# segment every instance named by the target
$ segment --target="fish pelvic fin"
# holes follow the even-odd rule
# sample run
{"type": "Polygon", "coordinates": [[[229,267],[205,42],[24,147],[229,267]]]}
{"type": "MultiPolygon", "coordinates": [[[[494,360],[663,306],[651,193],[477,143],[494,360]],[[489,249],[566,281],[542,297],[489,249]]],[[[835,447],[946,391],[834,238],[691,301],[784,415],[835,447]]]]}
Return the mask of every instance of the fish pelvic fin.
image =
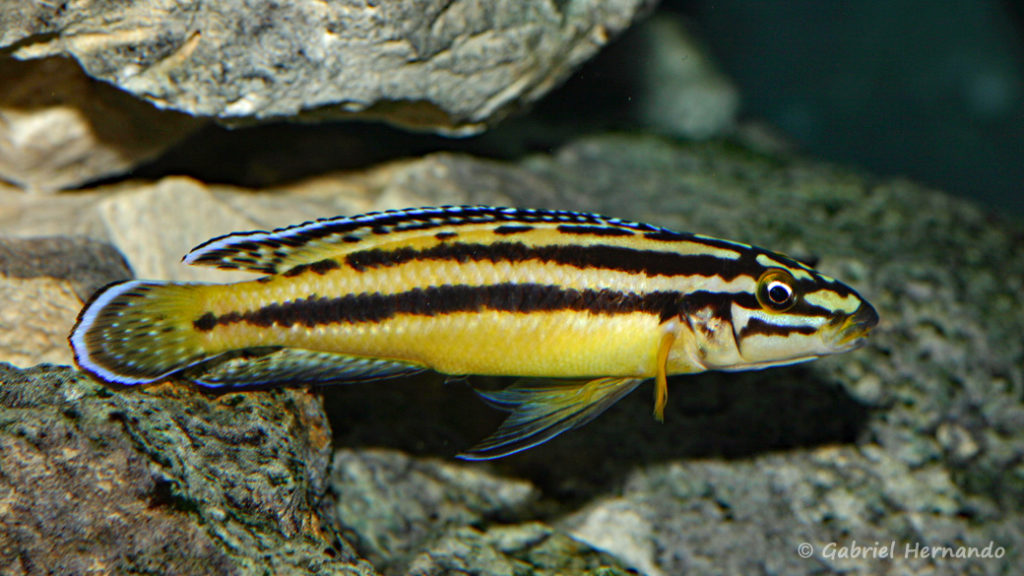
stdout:
{"type": "Polygon", "coordinates": [[[136,281],[129,281],[110,285],[98,292],[83,309],[68,339],[78,366],[100,380],[123,385],[134,385],[156,382],[210,356],[193,326],[191,313],[196,306],[195,291],[202,285],[136,281]]]}
{"type": "Polygon", "coordinates": [[[668,329],[662,337],[657,356],[657,370],[655,378],[655,399],[653,412],[655,419],[659,422],[664,422],[664,410],[667,404],[668,395],[667,376],[667,365],[668,359],[672,346],[676,339],[676,331],[673,329],[668,329]]]}
{"type": "Polygon", "coordinates": [[[403,362],[294,348],[261,347],[235,351],[223,354],[184,370],[181,375],[199,385],[209,387],[240,387],[292,382],[307,384],[353,383],[397,377],[423,371],[423,367],[403,362]]]}
{"type": "Polygon", "coordinates": [[[546,442],[565,432],[582,426],[594,419],[616,402],[634,390],[644,379],[616,377],[606,377],[585,382],[545,381],[523,381],[503,390],[492,392],[477,392],[483,399],[494,407],[512,412],[496,432],[469,450],[458,455],[463,460],[489,460],[511,455],[546,442]]]}

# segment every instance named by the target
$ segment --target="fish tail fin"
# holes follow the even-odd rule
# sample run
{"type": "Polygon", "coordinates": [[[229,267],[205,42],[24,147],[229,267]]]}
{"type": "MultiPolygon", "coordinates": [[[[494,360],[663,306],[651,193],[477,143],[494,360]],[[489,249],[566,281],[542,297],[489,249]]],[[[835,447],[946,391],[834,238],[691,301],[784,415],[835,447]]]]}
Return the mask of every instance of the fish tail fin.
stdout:
{"type": "Polygon", "coordinates": [[[81,312],[69,338],[78,366],[101,380],[126,385],[142,384],[155,382],[213,355],[206,349],[193,324],[193,312],[196,305],[195,292],[201,285],[130,281],[109,286],[97,293],[81,312]]]}
{"type": "Polygon", "coordinates": [[[477,392],[483,399],[494,407],[512,412],[496,432],[469,450],[456,456],[464,460],[490,460],[513,454],[546,442],[564,432],[585,425],[636,388],[644,379],[613,377],[607,377],[581,383],[549,382],[539,385],[529,382],[518,383],[509,388],[494,392],[477,392]]]}

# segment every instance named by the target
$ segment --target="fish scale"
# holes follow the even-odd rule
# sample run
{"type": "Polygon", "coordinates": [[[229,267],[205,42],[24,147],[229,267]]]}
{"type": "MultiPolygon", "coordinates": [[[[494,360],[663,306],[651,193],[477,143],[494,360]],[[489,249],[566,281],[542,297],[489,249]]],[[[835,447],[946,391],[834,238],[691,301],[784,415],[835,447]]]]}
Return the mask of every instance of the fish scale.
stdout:
{"type": "Polygon", "coordinates": [[[482,374],[533,378],[504,391],[487,393],[484,399],[513,413],[495,434],[460,457],[483,460],[518,452],[588,422],[647,378],[655,380],[655,415],[660,419],[667,396],[666,376],[713,370],[748,370],[795,363],[856,348],[878,320],[876,311],[850,287],[786,256],[753,246],[587,213],[476,206],[410,209],[320,220],[277,230],[229,234],[201,244],[183,259],[188,264],[240,269],[266,274],[251,281],[229,284],[184,284],[135,280],[105,288],[87,304],[69,338],[79,366],[100,380],[132,386],[176,377],[214,388],[282,383],[364,382],[430,369],[452,375],[482,374]]]}

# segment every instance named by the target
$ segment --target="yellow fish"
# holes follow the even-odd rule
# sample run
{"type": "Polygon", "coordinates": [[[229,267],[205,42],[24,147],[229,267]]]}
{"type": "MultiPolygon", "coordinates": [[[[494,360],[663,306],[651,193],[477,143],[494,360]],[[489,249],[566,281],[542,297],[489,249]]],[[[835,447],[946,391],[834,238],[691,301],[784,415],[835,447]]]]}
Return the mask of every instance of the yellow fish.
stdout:
{"type": "Polygon", "coordinates": [[[530,448],[591,420],[647,379],[655,379],[655,414],[660,420],[667,397],[667,376],[714,370],[750,370],[799,362],[856,348],[879,319],[875,309],[851,288],[790,258],[757,247],[586,213],[477,206],[408,209],[321,220],[276,230],[230,234],[201,244],[184,258],[185,263],[251,271],[264,275],[251,281],[228,284],[176,283],[134,280],[105,287],[85,306],[69,338],[79,367],[101,380],[124,385],[146,384],[174,377],[211,387],[246,386],[289,382],[316,383],[378,380],[428,369],[451,375],[496,375],[547,379],[544,383],[524,381],[500,392],[479,392],[489,403],[512,412],[496,433],[460,457],[467,459],[492,459],[530,448]]]}

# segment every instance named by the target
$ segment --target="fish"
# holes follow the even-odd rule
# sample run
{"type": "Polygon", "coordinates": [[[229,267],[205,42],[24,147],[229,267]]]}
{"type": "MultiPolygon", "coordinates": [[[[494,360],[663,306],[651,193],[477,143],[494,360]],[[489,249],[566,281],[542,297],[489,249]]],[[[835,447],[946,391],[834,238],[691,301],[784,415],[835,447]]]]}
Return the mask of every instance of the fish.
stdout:
{"type": "Polygon", "coordinates": [[[668,395],[667,376],[711,371],[743,371],[791,364],[857,349],[880,319],[874,307],[849,286],[787,256],[742,243],[584,212],[483,206],[444,206],[387,211],[317,220],[280,229],[227,234],[198,245],[182,259],[185,264],[258,273],[253,280],[222,284],[132,280],[102,288],[84,307],[68,339],[78,367],[100,381],[127,387],[173,379],[215,389],[288,384],[312,385],[374,381],[431,370],[453,377],[476,375],[520,377],[504,390],[476,391],[486,403],[510,413],[495,433],[457,457],[467,460],[488,460],[520,452],[588,423],[647,380],[654,380],[654,416],[662,421],[668,395]]]}

